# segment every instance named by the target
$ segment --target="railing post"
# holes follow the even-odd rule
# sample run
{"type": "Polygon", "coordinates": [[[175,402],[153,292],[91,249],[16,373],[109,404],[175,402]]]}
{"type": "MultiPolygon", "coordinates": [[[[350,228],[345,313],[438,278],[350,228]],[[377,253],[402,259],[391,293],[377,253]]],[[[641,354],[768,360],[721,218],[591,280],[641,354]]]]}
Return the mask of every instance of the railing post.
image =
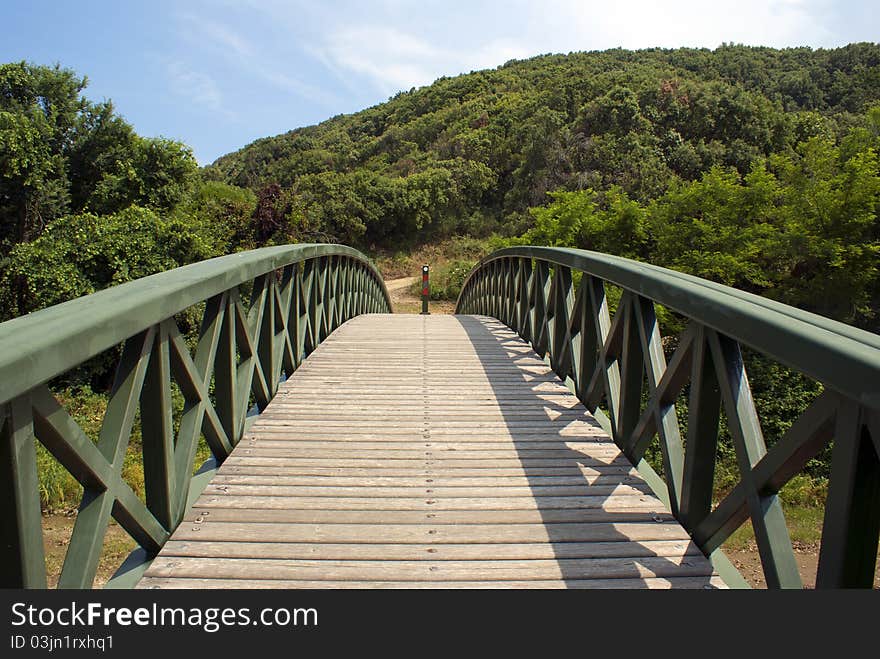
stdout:
{"type": "Polygon", "coordinates": [[[766,455],[767,451],[754,403],[739,344],[729,337],[711,331],[709,336],[712,359],[716,368],[721,396],[727,418],[728,427],[733,443],[743,485],[746,489],[748,506],[766,582],[769,588],[801,588],[802,584],[779,497],[774,493],[766,493],[759,490],[755,483],[752,471],[756,463],[766,455]]]}
{"type": "Polygon", "coordinates": [[[709,514],[711,510],[720,414],[721,396],[711,352],[706,340],[706,329],[695,323],[691,360],[691,381],[689,394],[687,436],[680,513],[682,521],[688,528],[696,528],[709,514]]]}
{"type": "Polygon", "coordinates": [[[851,401],[845,401],[840,406],[837,413],[830,481],[824,521],[816,584],[817,588],[871,588],[873,584],[880,527],[880,461],[875,443],[877,438],[872,438],[866,421],[870,413],[851,401]]]}
{"type": "Polygon", "coordinates": [[[0,408],[0,512],[2,516],[4,529],[0,545],[0,588],[46,588],[46,581],[41,514],[32,413],[29,395],[22,395],[0,408]]]}

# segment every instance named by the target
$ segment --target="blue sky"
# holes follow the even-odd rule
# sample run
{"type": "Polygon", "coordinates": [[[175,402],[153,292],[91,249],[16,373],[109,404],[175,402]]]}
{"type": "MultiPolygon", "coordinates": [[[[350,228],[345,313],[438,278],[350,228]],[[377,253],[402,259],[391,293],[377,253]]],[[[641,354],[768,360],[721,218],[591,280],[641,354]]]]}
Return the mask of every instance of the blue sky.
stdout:
{"type": "Polygon", "coordinates": [[[509,60],[547,53],[624,48],[695,46],[714,48],[726,41],[751,45],[828,47],[880,39],[880,14],[875,0],[622,0],[462,1],[410,0],[300,2],[293,0],[153,0],[149,2],[116,0],[0,0],[0,62],[26,60],[40,64],[60,64],[90,78],[86,94],[93,100],[111,99],[118,111],[144,136],[163,136],[187,142],[203,165],[258,138],[373,106],[399,91],[428,84],[438,77],[498,66],[509,60]]]}

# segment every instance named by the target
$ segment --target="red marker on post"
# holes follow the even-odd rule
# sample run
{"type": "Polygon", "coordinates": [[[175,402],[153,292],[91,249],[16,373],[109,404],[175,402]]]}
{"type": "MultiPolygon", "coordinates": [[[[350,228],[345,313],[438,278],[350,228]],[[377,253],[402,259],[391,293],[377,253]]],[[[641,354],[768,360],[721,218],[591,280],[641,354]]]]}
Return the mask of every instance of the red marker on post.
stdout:
{"type": "Polygon", "coordinates": [[[423,265],[422,270],[422,308],[421,315],[429,315],[428,307],[429,291],[429,265],[423,265]]]}

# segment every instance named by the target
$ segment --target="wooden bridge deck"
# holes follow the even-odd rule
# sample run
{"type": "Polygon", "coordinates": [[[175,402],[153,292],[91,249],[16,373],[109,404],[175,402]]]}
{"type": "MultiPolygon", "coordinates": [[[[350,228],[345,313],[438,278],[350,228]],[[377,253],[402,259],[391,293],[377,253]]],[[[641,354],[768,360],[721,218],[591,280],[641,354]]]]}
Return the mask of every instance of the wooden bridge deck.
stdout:
{"type": "Polygon", "coordinates": [[[367,315],[350,320],[326,340],[285,384],[223,466],[141,580],[140,588],[362,588],[379,587],[554,588],[577,587],[612,588],[725,587],[709,563],[582,405],[523,341],[493,318],[470,316],[367,315]]]}

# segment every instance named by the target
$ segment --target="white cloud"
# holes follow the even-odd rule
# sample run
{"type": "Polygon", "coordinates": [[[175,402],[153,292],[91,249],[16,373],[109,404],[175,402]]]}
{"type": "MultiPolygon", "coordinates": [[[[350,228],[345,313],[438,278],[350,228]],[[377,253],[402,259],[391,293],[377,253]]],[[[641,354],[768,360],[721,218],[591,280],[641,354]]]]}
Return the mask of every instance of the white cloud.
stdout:
{"type": "Polygon", "coordinates": [[[823,45],[832,37],[820,17],[830,4],[825,0],[682,0],[673,3],[654,0],[621,0],[599,4],[574,0],[545,0],[540,11],[534,12],[532,21],[544,35],[553,34],[553,41],[566,44],[566,50],[593,50],[620,46],[628,49],[688,46],[714,48],[724,42],[771,46],[823,45]]]}
{"type": "Polygon", "coordinates": [[[307,83],[294,76],[253,63],[246,65],[251,74],[259,77],[268,82],[277,88],[290,91],[310,102],[327,107],[333,107],[339,100],[336,95],[321,88],[307,83]]]}
{"type": "Polygon", "coordinates": [[[327,37],[325,41],[310,49],[330,68],[343,76],[345,71],[367,76],[379,90],[389,96],[398,91],[429,84],[442,75],[453,75],[465,71],[493,68],[509,60],[529,56],[529,52],[505,39],[496,40],[474,48],[451,48],[447,45],[440,45],[393,28],[382,26],[359,26],[341,28],[327,37]]]}
{"type": "Polygon", "coordinates": [[[217,52],[227,66],[236,68],[252,78],[261,79],[277,89],[291,92],[317,105],[333,106],[338,100],[332,93],[310,84],[280,68],[288,59],[281,44],[254,41],[247,38],[236,29],[223,23],[202,18],[193,14],[181,13],[177,16],[179,29],[193,47],[201,49],[207,47],[217,52]]]}
{"type": "Polygon", "coordinates": [[[363,23],[356,14],[328,13],[318,17],[336,29],[313,30],[312,52],[341,77],[367,77],[376,88],[387,95],[403,89],[428,84],[442,75],[453,75],[475,69],[493,68],[511,59],[520,59],[544,53],[623,48],[673,47],[686,46],[715,48],[725,42],[773,46],[828,45],[832,38],[821,17],[830,0],[682,0],[676,3],[659,0],[618,0],[614,1],[544,0],[540,4],[512,1],[493,5],[493,11],[467,14],[453,4],[440,14],[421,19],[417,28],[408,15],[423,13],[417,5],[397,2],[383,4],[395,11],[377,12],[374,22],[363,23]],[[460,20],[478,21],[468,33],[455,24],[460,20]]]}
{"type": "Polygon", "coordinates": [[[211,22],[201,22],[201,28],[206,36],[222,47],[230,50],[237,55],[246,57],[252,55],[253,51],[252,46],[245,39],[235,32],[227,27],[217,23],[211,22]]]}
{"type": "Polygon", "coordinates": [[[218,86],[212,77],[206,74],[191,70],[178,61],[166,61],[166,68],[171,84],[172,92],[189,99],[192,103],[218,113],[228,115],[232,114],[223,106],[222,96],[218,86]]]}
{"type": "Polygon", "coordinates": [[[479,47],[476,51],[470,54],[467,58],[470,67],[475,70],[495,68],[511,60],[526,58],[539,53],[530,50],[521,45],[515,43],[509,39],[498,39],[479,47]]]}
{"type": "Polygon", "coordinates": [[[180,13],[177,17],[181,34],[193,44],[200,46],[208,45],[227,53],[242,57],[247,57],[253,55],[253,47],[243,36],[229,26],[189,13],[180,13]]]}
{"type": "Polygon", "coordinates": [[[291,71],[289,64],[307,54],[325,66],[354,95],[367,84],[384,96],[471,70],[494,68],[512,59],[521,59],[544,53],[560,53],[621,47],[630,49],[685,46],[714,48],[725,42],[781,47],[802,45],[835,46],[827,19],[834,0],[543,0],[539,3],[522,0],[444,0],[377,0],[368,4],[345,0],[327,4],[292,0],[238,0],[226,2],[227,11],[217,13],[226,23],[183,16],[187,29],[198,38],[222,48],[229,62],[280,89],[291,91],[314,103],[330,107],[340,100],[314,79],[307,83],[291,71]],[[246,39],[235,22],[236,15],[251,25],[259,24],[261,39],[246,39]]]}
{"type": "Polygon", "coordinates": [[[393,29],[385,27],[364,26],[345,28],[337,31],[316,49],[338,70],[344,70],[368,76],[386,95],[405,87],[418,86],[432,82],[431,65],[442,58],[442,53],[427,43],[393,29]]]}

